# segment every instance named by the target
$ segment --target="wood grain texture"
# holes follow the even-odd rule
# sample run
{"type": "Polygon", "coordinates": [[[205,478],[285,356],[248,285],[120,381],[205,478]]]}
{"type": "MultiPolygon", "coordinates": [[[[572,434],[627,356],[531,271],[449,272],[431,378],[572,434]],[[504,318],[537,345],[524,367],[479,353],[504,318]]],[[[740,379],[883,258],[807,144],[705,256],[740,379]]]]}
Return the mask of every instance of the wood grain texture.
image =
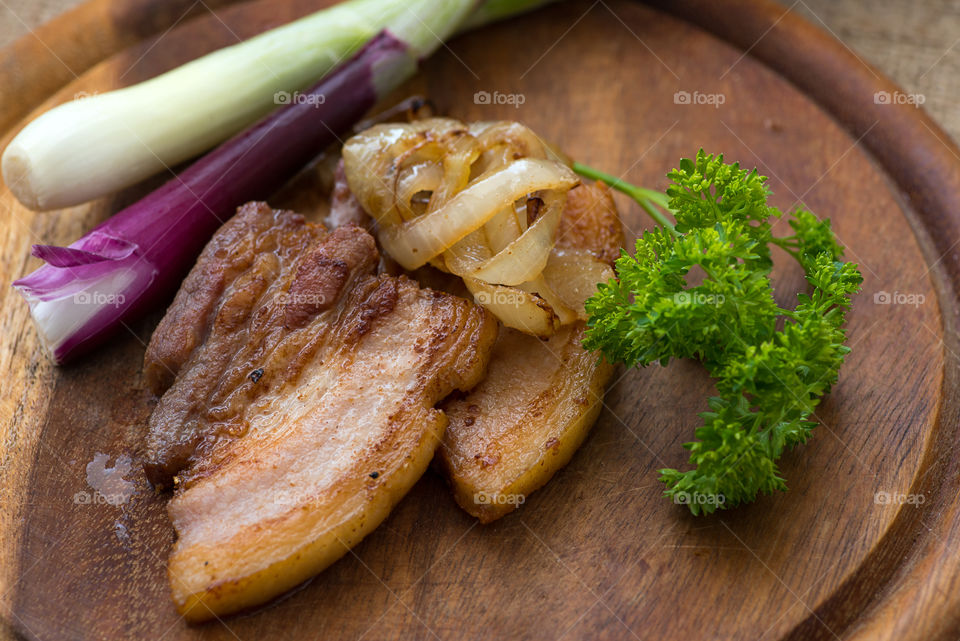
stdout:
{"type": "MultiPolygon", "coordinates": [[[[894,104],[875,98],[879,94],[892,95],[902,91],[846,48],[792,15],[786,16],[772,6],[764,12],[752,12],[746,20],[730,20],[730,14],[709,16],[710,28],[738,45],[752,48],[750,53],[779,71],[830,111],[889,174],[917,214],[912,220],[926,249],[930,267],[942,272],[940,310],[945,331],[943,347],[946,353],[945,383],[935,445],[925,458],[925,470],[914,491],[932,499],[927,509],[938,516],[933,523],[916,516],[922,527],[911,551],[905,558],[896,552],[889,588],[883,593],[864,593],[859,579],[883,573],[884,557],[862,568],[858,577],[839,590],[832,600],[835,605],[858,603],[871,613],[854,626],[852,639],[952,638],[960,624],[960,599],[956,589],[960,576],[960,556],[956,552],[960,538],[957,503],[960,462],[956,445],[960,436],[956,392],[958,343],[956,334],[960,313],[955,289],[960,280],[960,216],[960,152],[927,114],[912,104],[894,104]],[[803,65],[790,64],[788,58],[796,46],[804,50],[803,65]],[[823,83],[823,77],[836,76],[841,82],[823,83]]],[[[700,0],[681,3],[677,12],[705,24],[704,20],[695,17],[706,5],[700,0]]],[[[752,6],[750,2],[737,2],[740,7],[752,6]]],[[[921,332],[932,328],[923,323],[921,332]]],[[[826,608],[824,618],[833,618],[826,608]]]]}
{"type": "MultiPolygon", "coordinates": [[[[8,288],[0,290],[0,365],[9,377],[0,393],[0,595],[0,612],[22,636],[45,639],[200,638],[382,638],[799,639],[835,638],[946,639],[960,632],[957,490],[957,308],[960,164],[944,135],[921,111],[872,103],[874,91],[896,88],[852,63],[843,47],[767,1],[669,3],[679,17],[630,2],[571,2],[461,38],[426,63],[424,72],[395,95],[426,93],[446,112],[464,119],[519,118],[579,159],[648,186],[665,187],[664,172],[702,146],[770,174],[776,204],[785,209],[800,201],[833,224],[866,279],[848,323],[852,353],[830,398],[819,408],[816,438],[782,460],[790,490],[741,509],[698,519],[662,499],[656,469],[686,463],[681,444],[689,439],[712,386],[700,367],[689,362],[618,373],[597,426],[571,464],[515,514],[483,527],[458,510],[439,476],[428,473],[385,523],[351,554],[291,596],[255,614],[192,629],[179,621],[168,598],[164,569],[173,536],[164,511],[165,497],[150,492],[137,471],[138,492],[123,506],[75,504],[76,492],[90,492],[84,469],[96,454],[137,454],[150,404],[139,375],[144,343],[160,315],[145,320],[78,365],[56,371],[41,354],[24,305],[8,288]],[[476,91],[523,94],[522,106],[477,104],[476,91]],[[676,104],[675,92],[723,95],[723,105],[676,104]],[[922,506],[876,503],[878,493],[923,496],[922,506]],[[878,304],[884,292],[913,296],[914,304],[878,304]],[[714,36],[688,21],[698,17],[714,36]]],[[[183,23],[151,48],[147,42],[116,55],[71,82],[39,109],[73,96],[141,80],[195,56],[317,7],[307,0],[255,0],[183,23]]],[[[58,213],[30,214],[0,191],[0,275],[6,283],[39,264],[26,256],[30,242],[67,243],[145,187],[120,196],[58,213]]],[[[779,256],[775,279],[781,305],[802,287],[801,271],[779,256]]],[[[621,201],[628,236],[647,226],[639,209],[621,201]]]]}
{"type": "MultiPolygon", "coordinates": [[[[874,65],[908,92],[921,93],[925,99],[924,107],[955,140],[960,139],[960,112],[954,108],[960,100],[960,84],[957,80],[960,69],[960,47],[957,42],[960,31],[960,6],[952,0],[818,0],[778,0],[783,7],[799,13],[816,25],[828,31],[868,63],[874,65]]],[[[84,0],[5,0],[0,7],[0,48],[78,4],[84,0]]]]}
{"type": "Polygon", "coordinates": [[[874,0],[867,2],[856,0],[780,0],[785,7],[791,7],[814,24],[829,31],[866,62],[876,67],[900,85],[905,92],[922,95],[924,107],[955,140],[960,140],[960,112],[956,107],[960,98],[960,4],[951,0],[874,0]]]}

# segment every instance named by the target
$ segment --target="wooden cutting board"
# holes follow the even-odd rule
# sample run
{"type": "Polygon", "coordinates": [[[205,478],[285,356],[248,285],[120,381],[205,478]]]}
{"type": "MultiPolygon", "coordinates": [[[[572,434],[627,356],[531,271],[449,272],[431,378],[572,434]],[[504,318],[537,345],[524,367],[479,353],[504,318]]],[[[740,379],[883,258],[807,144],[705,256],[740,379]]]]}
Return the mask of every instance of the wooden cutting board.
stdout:
{"type": "MultiPolygon", "coordinates": [[[[429,471],[382,526],[346,557],[301,589],[259,612],[193,628],[180,621],[168,597],[164,563],[174,537],[163,508],[168,497],[148,491],[135,460],[126,478],[136,484],[136,493],[122,506],[82,501],[93,493],[88,471],[136,456],[150,404],[139,374],[143,350],[161,311],[122,332],[110,345],[71,367],[54,368],[41,351],[25,305],[6,284],[39,265],[28,253],[31,242],[67,244],[146,188],[65,211],[34,214],[0,191],[0,369],[6,377],[0,393],[0,612],[11,633],[37,639],[821,639],[948,640],[960,632],[960,559],[957,289],[960,284],[960,152],[922,111],[897,99],[897,88],[827,35],[766,0],[663,0],[664,7],[573,0],[457,39],[427,62],[422,74],[397,94],[426,93],[442,111],[464,119],[520,119],[579,159],[645,185],[664,188],[666,171],[699,148],[721,152],[770,176],[776,205],[786,209],[799,202],[829,218],[866,278],[849,319],[850,357],[833,392],[818,410],[816,437],[781,461],[791,491],[701,519],[663,499],[656,469],[685,465],[684,442],[690,440],[712,386],[696,363],[619,371],[591,436],[568,467],[515,514],[483,527],[457,508],[440,477],[429,471]],[[483,104],[480,93],[523,96],[522,104],[483,104]]],[[[151,20],[161,0],[96,0],[84,15],[108,35],[96,53],[72,45],[90,25],[62,23],[44,34],[80,75],[40,105],[31,95],[4,102],[0,119],[34,107],[34,115],[83,91],[103,91],[138,81],[324,5],[319,0],[257,0],[223,4],[214,15],[196,11],[159,39],[146,39],[84,70],[131,38],[115,15],[140,16],[144,34],[164,29],[170,19],[151,20]]],[[[17,74],[50,85],[49,52],[0,53],[0,69],[18,53],[17,74]]],[[[782,259],[775,273],[781,305],[803,286],[799,270],[782,259]]],[[[649,225],[637,207],[623,201],[623,219],[631,237],[649,225]]]]}

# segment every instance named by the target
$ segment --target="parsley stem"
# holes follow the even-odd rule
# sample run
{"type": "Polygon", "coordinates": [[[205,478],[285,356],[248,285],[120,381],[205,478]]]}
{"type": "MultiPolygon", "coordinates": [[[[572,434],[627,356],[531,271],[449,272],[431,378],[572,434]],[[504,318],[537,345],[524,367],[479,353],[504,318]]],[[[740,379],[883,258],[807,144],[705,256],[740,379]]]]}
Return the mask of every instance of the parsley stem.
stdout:
{"type": "Polygon", "coordinates": [[[664,193],[634,185],[611,175],[589,166],[574,161],[572,168],[575,172],[585,177],[603,182],[612,188],[625,194],[637,202],[655,222],[676,235],[675,226],[656,206],[669,210],[668,197],[664,193]]]}
{"type": "Polygon", "coordinates": [[[796,260],[802,264],[801,257],[799,251],[799,240],[794,236],[789,237],[772,237],[771,242],[785,251],[796,260]]]}

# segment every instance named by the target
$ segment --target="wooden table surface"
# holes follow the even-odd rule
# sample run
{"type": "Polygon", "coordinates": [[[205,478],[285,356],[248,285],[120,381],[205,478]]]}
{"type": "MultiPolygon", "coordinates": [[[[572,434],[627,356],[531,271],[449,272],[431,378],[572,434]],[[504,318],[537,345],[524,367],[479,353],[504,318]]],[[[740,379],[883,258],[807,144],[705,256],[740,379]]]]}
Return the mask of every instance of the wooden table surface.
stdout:
{"type": "MultiPolygon", "coordinates": [[[[960,3],[953,0],[779,0],[786,9],[797,11],[838,38],[860,57],[886,74],[907,91],[923,96],[924,107],[956,140],[960,140],[960,109],[955,108],[960,101],[960,3]]],[[[0,47],[27,33],[33,28],[83,0],[0,0],[0,47]]]]}
{"type": "MultiPolygon", "coordinates": [[[[960,139],[960,116],[954,107],[954,97],[960,97],[960,81],[954,72],[960,64],[960,6],[953,0],[954,7],[944,0],[875,0],[870,3],[854,0],[782,0],[785,12],[792,8],[835,35],[860,57],[890,76],[908,92],[921,96],[927,109],[955,139],[960,139]]],[[[82,0],[0,0],[0,47],[28,33],[30,29],[82,0]]],[[[5,631],[0,627],[0,638],[5,638],[5,631]]]]}

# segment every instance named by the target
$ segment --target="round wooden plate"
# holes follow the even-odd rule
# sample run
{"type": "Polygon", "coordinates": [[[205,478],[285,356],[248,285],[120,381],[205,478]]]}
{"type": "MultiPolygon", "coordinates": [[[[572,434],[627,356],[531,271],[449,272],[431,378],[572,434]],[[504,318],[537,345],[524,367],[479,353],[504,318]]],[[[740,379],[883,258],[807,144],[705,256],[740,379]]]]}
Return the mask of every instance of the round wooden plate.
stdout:
{"type": "MultiPolygon", "coordinates": [[[[769,174],[775,204],[785,209],[801,203],[831,221],[866,279],[849,318],[850,356],[837,386],[818,410],[815,439],[784,457],[781,468],[791,490],[701,519],[662,499],[657,469],[685,465],[683,442],[690,440],[712,385],[696,363],[620,371],[596,427],[572,463],[514,514],[483,527],[457,508],[439,475],[429,472],[380,528],[346,557],[301,589],[256,613],[192,628],[180,621],[169,599],[164,563],[174,537],[164,511],[167,497],[149,492],[135,463],[128,476],[139,489],[124,505],[77,502],[77,494],[91,493],[86,468],[96,455],[136,456],[151,405],[140,376],[143,348],[161,312],[131,327],[108,346],[73,366],[56,369],[41,352],[24,303],[9,287],[0,288],[0,370],[7,376],[0,394],[0,612],[16,634],[35,639],[420,639],[954,639],[960,627],[960,515],[958,511],[957,295],[960,266],[960,152],[925,114],[838,42],[767,0],[665,2],[661,9],[623,1],[571,1],[457,38],[426,63],[422,74],[397,94],[425,93],[445,112],[464,119],[519,118],[577,158],[641,184],[663,188],[667,170],[702,146],[769,174]]],[[[130,84],[317,8],[317,0],[253,0],[186,19],[160,38],[147,40],[92,67],[35,108],[33,115],[76,95],[130,84]]],[[[39,265],[28,253],[31,242],[68,243],[147,187],[61,212],[34,214],[0,191],[0,281],[7,283],[39,265]]],[[[781,304],[802,287],[800,270],[781,259],[775,274],[781,304]]],[[[633,237],[648,225],[638,209],[622,201],[624,223],[633,237]]],[[[149,13],[158,0],[113,2],[149,13]]]]}

